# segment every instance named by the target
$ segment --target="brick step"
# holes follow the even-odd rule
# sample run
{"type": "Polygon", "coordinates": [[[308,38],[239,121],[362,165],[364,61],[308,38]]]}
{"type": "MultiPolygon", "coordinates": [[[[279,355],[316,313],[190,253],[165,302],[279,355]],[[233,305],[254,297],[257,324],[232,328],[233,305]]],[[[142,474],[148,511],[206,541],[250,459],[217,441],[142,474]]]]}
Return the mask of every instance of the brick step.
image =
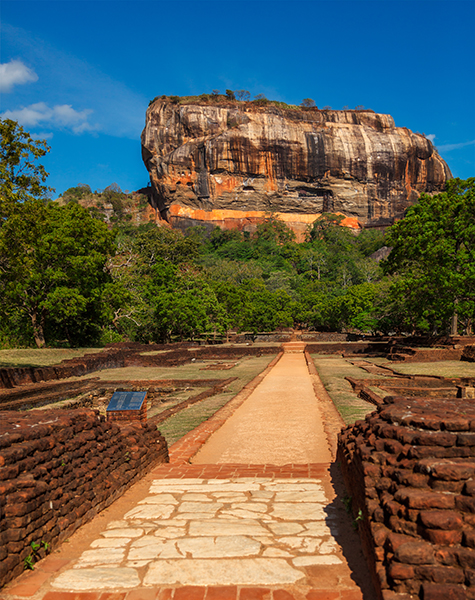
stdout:
{"type": "Polygon", "coordinates": [[[287,342],[282,344],[282,347],[285,353],[302,353],[305,351],[307,344],[304,342],[287,342]]]}

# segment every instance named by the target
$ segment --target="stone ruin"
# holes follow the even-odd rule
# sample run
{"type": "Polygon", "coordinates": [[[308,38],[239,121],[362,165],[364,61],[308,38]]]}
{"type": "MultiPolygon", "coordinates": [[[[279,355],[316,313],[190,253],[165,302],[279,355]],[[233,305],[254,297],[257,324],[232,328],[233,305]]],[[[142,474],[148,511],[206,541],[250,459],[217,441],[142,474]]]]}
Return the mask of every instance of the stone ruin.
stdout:
{"type": "Polygon", "coordinates": [[[364,551],[373,575],[374,584],[382,600],[475,600],[475,402],[467,399],[432,399],[416,397],[387,397],[382,405],[365,419],[342,431],[339,437],[338,459],[341,465],[347,489],[351,491],[351,510],[360,531],[364,551]]]}
{"type": "MultiPolygon", "coordinates": [[[[366,557],[372,573],[374,586],[382,600],[475,600],[475,400],[470,398],[475,380],[402,377],[386,366],[379,374],[388,375],[386,382],[370,378],[353,382],[355,391],[376,405],[376,411],[339,434],[338,457],[350,496],[354,521],[359,529],[366,557]],[[371,391],[372,384],[393,395],[383,397],[371,391]]],[[[110,503],[157,462],[168,461],[167,444],[155,427],[166,417],[203,398],[219,392],[229,380],[210,380],[208,389],[144,423],[130,423],[121,427],[88,408],[16,412],[27,407],[47,404],[59,398],[98,388],[98,378],[66,382],[67,378],[87,375],[101,369],[128,366],[176,366],[198,359],[233,360],[248,355],[273,354],[276,348],[254,347],[197,347],[191,344],[145,346],[120,344],[98,353],[67,361],[53,367],[0,369],[0,410],[4,410],[0,422],[0,587],[21,573],[32,541],[44,540],[54,547],[110,503]]],[[[389,340],[351,342],[332,339],[332,352],[359,358],[381,355],[411,361],[416,357],[475,361],[475,345],[403,351],[389,340]]],[[[306,346],[310,353],[328,353],[329,346],[312,338],[306,346]]],[[[359,365],[373,374],[381,368],[363,360],[359,365]]],[[[108,386],[100,379],[100,387],[108,386]]]]}

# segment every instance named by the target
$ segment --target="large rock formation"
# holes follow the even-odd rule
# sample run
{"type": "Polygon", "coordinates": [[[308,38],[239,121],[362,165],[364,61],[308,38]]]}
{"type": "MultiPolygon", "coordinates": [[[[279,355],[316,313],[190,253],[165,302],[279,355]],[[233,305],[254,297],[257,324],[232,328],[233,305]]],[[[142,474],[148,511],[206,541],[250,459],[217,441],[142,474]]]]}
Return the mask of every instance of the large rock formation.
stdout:
{"type": "Polygon", "coordinates": [[[181,228],[200,223],[229,228],[251,229],[270,211],[278,213],[301,237],[307,226],[322,212],[337,212],[345,215],[349,226],[384,225],[403,215],[406,208],[416,201],[421,192],[439,192],[452,173],[428,139],[405,128],[396,127],[391,116],[367,111],[338,111],[257,105],[243,102],[213,103],[172,102],[168,98],[153,101],[147,112],[145,129],[142,134],[142,155],[152,183],[152,205],[160,211],[161,218],[181,228]]]}

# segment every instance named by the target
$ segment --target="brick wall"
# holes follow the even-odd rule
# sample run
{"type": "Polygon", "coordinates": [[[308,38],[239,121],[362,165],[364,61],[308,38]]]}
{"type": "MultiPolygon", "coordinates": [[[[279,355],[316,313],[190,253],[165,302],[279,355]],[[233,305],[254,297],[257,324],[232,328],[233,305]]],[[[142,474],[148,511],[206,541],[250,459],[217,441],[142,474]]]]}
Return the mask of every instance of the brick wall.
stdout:
{"type": "Polygon", "coordinates": [[[464,360],[470,362],[475,362],[475,345],[467,345],[469,346],[465,346],[465,347],[462,354],[462,360],[464,360]]]}
{"type": "Polygon", "coordinates": [[[342,432],[339,438],[338,458],[352,502],[352,511],[359,528],[365,552],[373,574],[375,586],[384,600],[467,600],[475,598],[475,402],[464,399],[436,399],[388,397],[378,410],[342,432]]]}
{"type": "Polygon", "coordinates": [[[49,410],[18,413],[11,411],[0,412],[0,587],[24,571],[24,559],[31,552],[30,542],[47,542],[54,548],[80,526],[90,520],[101,510],[109,505],[154,464],[168,461],[167,443],[155,427],[134,422],[121,427],[115,423],[107,422],[95,411],[87,409],[67,410],[49,410]]]}
{"type": "Polygon", "coordinates": [[[116,368],[126,366],[126,360],[127,350],[109,348],[101,352],[92,354],[87,354],[81,357],[71,359],[62,361],[59,365],[46,367],[14,367],[0,368],[0,389],[10,389],[16,386],[40,382],[41,381],[50,381],[67,378],[75,376],[82,376],[98,370],[110,368],[116,368]]]}

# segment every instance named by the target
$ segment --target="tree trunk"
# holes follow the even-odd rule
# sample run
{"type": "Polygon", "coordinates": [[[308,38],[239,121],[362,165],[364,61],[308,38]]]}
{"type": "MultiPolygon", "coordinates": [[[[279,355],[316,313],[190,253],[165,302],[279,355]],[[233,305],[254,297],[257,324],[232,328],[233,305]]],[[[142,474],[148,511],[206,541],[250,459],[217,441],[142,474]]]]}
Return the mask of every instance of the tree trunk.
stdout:
{"type": "Polygon", "coordinates": [[[454,336],[458,335],[458,314],[457,309],[458,303],[458,299],[455,299],[454,304],[454,309],[453,314],[451,318],[451,327],[450,336],[454,336]]]}
{"type": "Polygon", "coordinates": [[[470,336],[473,335],[473,327],[472,318],[469,317],[467,320],[466,329],[465,331],[466,335],[470,336]]]}
{"type": "Polygon", "coordinates": [[[30,316],[33,328],[33,331],[35,342],[38,348],[42,348],[45,346],[44,329],[44,315],[40,314],[39,318],[36,310],[32,310],[30,313],[30,316]]]}

